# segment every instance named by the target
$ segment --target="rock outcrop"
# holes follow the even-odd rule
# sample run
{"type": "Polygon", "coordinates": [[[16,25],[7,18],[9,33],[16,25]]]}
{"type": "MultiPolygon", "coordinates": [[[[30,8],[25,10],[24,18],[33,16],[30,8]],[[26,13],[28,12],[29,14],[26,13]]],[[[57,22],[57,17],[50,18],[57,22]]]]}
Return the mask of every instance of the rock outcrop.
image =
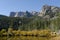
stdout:
{"type": "Polygon", "coordinates": [[[41,8],[43,9],[39,12],[34,11],[30,12],[26,11],[27,12],[12,12],[10,13],[10,17],[26,17],[39,16],[44,18],[48,17],[46,18],[53,18],[54,16],[58,16],[57,15],[60,11],[60,7],[51,6],[47,5],[45,5],[41,8]]]}
{"type": "Polygon", "coordinates": [[[41,10],[39,15],[37,16],[46,17],[44,16],[49,17],[47,16],[48,14],[50,18],[51,18],[55,16],[57,16],[57,15],[60,11],[60,7],[51,6],[45,5],[41,8],[43,9],[41,10]]]}
{"type": "Polygon", "coordinates": [[[32,17],[34,15],[39,15],[37,13],[39,12],[32,11],[34,12],[30,12],[26,11],[27,12],[12,12],[10,13],[10,17],[32,17]]]}

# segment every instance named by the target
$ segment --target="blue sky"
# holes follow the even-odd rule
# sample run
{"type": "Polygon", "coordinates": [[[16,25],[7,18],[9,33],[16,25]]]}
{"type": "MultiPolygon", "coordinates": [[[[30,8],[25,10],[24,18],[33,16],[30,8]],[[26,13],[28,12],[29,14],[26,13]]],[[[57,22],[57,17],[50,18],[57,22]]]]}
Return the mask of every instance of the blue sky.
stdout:
{"type": "Polygon", "coordinates": [[[27,11],[25,10],[32,11],[40,11],[41,10],[43,5],[47,4],[48,5],[56,6],[60,7],[60,0],[0,0],[0,14],[9,16],[10,12],[13,11],[17,12],[20,11],[27,11]]]}

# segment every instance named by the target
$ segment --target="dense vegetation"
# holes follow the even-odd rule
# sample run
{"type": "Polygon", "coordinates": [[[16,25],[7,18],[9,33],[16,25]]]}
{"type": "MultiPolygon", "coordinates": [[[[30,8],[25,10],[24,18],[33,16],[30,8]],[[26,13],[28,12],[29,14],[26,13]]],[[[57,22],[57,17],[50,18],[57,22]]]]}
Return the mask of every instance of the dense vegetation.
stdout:
{"type": "Polygon", "coordinates": [[[18,34],[18,35],[20,34],[23,33],[23,36],[24,34],[28,34],[29,35],[30,34],[30,35],[33,34],[34,36],[35,34],[38,35],[39,34],[41,36],[41,35],[47,36],[47,35],[51,35],[49,34],[51,31],[58,31],[60,29],[60,18],[59,18],[60,17],[59,15],[56,18],[55,17],[54,18],[44,19],[45,18],[39,17],[39,16],[34,16],[29,18],[28,17],[6,17],[6,16],[4,16],[0,18],[0,34],[7,34],[7,31],[8,33],[11,33],[15,35],[15,34],[18,34]],[[50,30],[50,31],[44,31],[44,30],[50,30]],[[38,30],[42,30],[42,32],[38,30]],[[36,30],[35,32],[34,30],[36,30]],[[44,32],[46,32],[46,34],[44,32]],[[27,32],[28,31],[28,32],[27,32]],[[34,33],[33,32],[34,32],[34,33]],[[39,34],[40,33],[40,34],[39,34]],[[41,33],[42,33],[42,34],[41,33]],[[41,35],[40,34],[41,34],[41,35]]]}
{"type": "Polygon", "coordinates": [[[21,30],[27,30],[25,31],[29,30],[33,30],[38,29],[36,30],[45,29],[49,28],[50,23],[49,20],[41,19],[43,18],[39,17],[33,16],[35,17],[26,18],[22,17],[24,18],[16,17],[1,17],[0,20],[0,30],[3,29],[9,30],[7,29],[9,28],[13,28],[11,29],[18,30],[18,29],[21,30]]]}

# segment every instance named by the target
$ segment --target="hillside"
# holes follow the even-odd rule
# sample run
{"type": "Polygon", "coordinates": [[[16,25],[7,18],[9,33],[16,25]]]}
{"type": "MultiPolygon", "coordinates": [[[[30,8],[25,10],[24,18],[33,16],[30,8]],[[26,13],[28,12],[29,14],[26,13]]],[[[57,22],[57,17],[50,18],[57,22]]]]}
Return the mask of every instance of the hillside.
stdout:
{"type": "Polygon", "coordinates": [[[17,12],[11,12],[10,16],[8,17],[0,15],[1,16],[0,19],[0,30],[4,29],[8,30],[8,28],[11,28],[15,30],[38,30],[45,29],[49,29],[53,31],[55,31],[60,30],[60,24],[59,26],[60,22],[59,20],[60,20],[59,16],[60,18],[60,8],[58,7],[46,5],[45,5],[41,8],[43,9],[39,12],[27,12],[29,11],[24,12],[20,12],[16,13],[17,12]]]}
{"type": "Polygon", "coordinates": [[[8,17],[7,16],[3,15],[0,15],[0,18],[4,17],[8,17]]]}

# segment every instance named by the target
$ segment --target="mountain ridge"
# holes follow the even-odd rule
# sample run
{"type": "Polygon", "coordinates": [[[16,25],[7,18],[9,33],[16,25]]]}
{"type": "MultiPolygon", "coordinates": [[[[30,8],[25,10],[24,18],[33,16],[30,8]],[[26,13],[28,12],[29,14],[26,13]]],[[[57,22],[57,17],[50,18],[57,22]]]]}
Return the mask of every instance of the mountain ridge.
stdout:
{"type": "Polygon", "coordinates": [[[55,14],[60,12],[60,7],[51,6],[47,5],[43,5],[43,6],[40,12],[33,11],[31,12],[25,11],[27,12],[12,12],[10,13],[10,17],[30,17],[34,16],[47,17],[52,18],[53,17],[57,15],[55,14]]]}
{"type": "Polygon", "coordinates": [[[37,15],[35,11],[34,12],[30,12],[26,11],[27,12],[22,12],[22,15],[21,12],[18,16],[18,12],[16,15],[13,11],[12,13],[14,13],[10,15],[13,15],[8,17],[4,17],[2,18],[1,16],[0,21],[0,29],[7,29],[8,31],[8,28],[11,28],[15,30],[27,30],[25,31],[29,30],[33,30],[37,29],[35,30],[46,29],[51,29],[52,31],[59,30],[60,30],[60,8],[56,7],[48,6],[44,5],[46,6],[43,6],[42,11],[38,12],[37,11],[37,15]],[[31,13],[34,13],[32,16],[31,13]],[[52,9],[53,9],[53,10],[52,11],[52,9]],[[24,15],[24,13],[25,13],[25,14],[24,15]],[[20,15],[21,15],[21,16],[20,17],[20,15]],[[41,15],[42,15],[42,16],[41,17],[41,15]],[[53,20],[50,20],[51,19],[53,20]]]}

